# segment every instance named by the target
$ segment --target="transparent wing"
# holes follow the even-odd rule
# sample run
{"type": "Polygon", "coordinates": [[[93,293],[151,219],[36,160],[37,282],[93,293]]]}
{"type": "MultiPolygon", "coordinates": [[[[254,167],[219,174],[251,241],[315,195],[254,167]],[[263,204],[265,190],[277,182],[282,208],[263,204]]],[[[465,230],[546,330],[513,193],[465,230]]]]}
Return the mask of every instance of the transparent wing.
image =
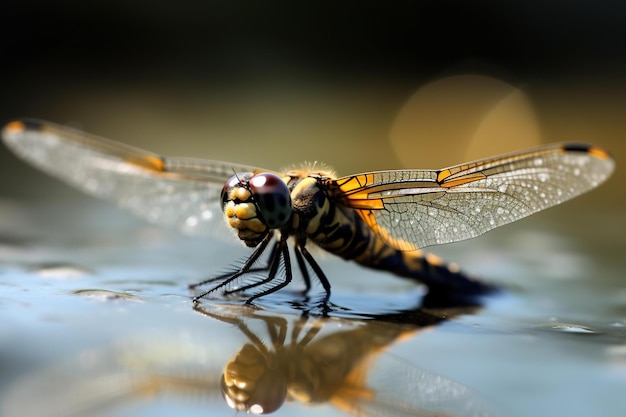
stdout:
{"type": "Polygon", "coordinates": [[[216,228],[225,226],[221,213],[220,200],[221,189],[234,172],[256,171],[254,167],[225,162],[187,158],[166,158],[150,152],[88,134],[66,127],[45,122],[29,120],[21,120],[8,123],[1,133],[5,144],[20,157],[41,170],[64,181],[89,194],[115,202],[129,211],[154,223],[181,229],[187,233],[199,235],[213,235],[216,228]]]}
{"type": "Polygon", "coordinates": [[[468,387],[439,375],[428,372],[419,368],[414,365],[389,354],[385,354],[375,359],[376,364],[368,371],[367,385],[372,395],[368,397],[362,394],[360,398],[347,395],[342,398],[332,398],[331,402],[341,409],[356,417],[490,417],[499,415],[495,407],[468,387]]]}
{"type": "Polygon", "coordinates": [[[413,250],[420,247],[469,239],[575,197],[596,187],[606,180],[613,172],[615,164],[608,152],[594,146],[575,144],[555,144],[437,170],[399,170],[365,173],[337,179],[332,185],[339,201],[346,206],[357,210],[362,219],[380,236],[393,246],[402,250],[413,250]]]}

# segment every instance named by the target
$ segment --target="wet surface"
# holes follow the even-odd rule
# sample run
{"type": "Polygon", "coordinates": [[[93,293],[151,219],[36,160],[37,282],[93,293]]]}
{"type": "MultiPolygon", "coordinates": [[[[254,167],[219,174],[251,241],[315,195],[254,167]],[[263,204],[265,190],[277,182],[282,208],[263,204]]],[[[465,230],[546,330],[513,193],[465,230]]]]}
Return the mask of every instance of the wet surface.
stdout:
{"type": "MultiPolygon", "coordinates": [[[[421,288],[386,274],[373,272],[327,255],[316,255],[333,284],[332,309],[326,320],[301,292],[300,282],[247,308],[239,300],[209,299],[194,307],[188,284],[222,271],[250,252],[235,242],[191,238],[148,226],[109,205],[85,198],[76,201],[37,206],[3,201],[4,211],[20,213],[11,219],[3,218],[0,256],[1,364],[0,393],[3,416],[134,415],[232,415],[231,406],[250,411],[277,409],[276,415],[340,414],[347,410],[364,410],[374,415],[415,415],[423,410],[451,415],[534,415],[538,409],[558,416],[619,415],[625,405],[622,394],[626,381],[626,300],[621,277],[623,261],[595,249],[614,245],[588,228],[570,229],[571,216],[547,213],[465,243],[438,248],[436,253],[503,287],[503,292],[483,299],[482,306],[429,305],[421,288]],[[222,386],[240,387],[244,392],[225,400],[222,386]],[[257,386],[273,386],[278,390],[253,394],[257,386]]],[[[608,211],[603,221],[614,219],[608,211]]]]}

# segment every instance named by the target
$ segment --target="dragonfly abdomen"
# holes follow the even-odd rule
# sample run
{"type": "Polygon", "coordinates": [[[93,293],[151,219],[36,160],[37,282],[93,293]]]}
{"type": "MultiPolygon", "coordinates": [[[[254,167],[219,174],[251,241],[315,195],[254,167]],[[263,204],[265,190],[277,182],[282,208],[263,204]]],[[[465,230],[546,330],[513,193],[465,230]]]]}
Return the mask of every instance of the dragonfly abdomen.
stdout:
{"type": "Polygon", "coordinates": [[[373,268],[390,272],[398,276],[420,282],[428,286],[431,291],[436,290],[448,293],[479,294],[490,292],[493,288],[482,282],[473,279],[461,271],[456,264],[448,263],[436,256],[419,250],[411,251],[401,251],[385,244],[380,238],[375,237],[368,250],[354,259],[358,263],[373,268]]]}
{"type": "MultiPolygon", "coordinates": [[[[418,250],[412,251],[402,251],[389,245],[364,223],[360,216],[354,211],[337,204],[319,188],[315,192],[303,193],[307,198],[299,198],[298,193],[292,194],[294,198],[294,210],[299,220],[299,234],[304,235],[325,250],[345,259],[354,261],[364,266],[393,273],[399,276],[420,282],[432,289],[473,294],[486,292],[490,287],[467,276],[452,264],[447,264],[438,257],[418,250]]],[[[311,192],[317,187],[310,181],[306,189],[311,192]]],[[[305,185],[307,180],[298,185],[305,185]]]]}

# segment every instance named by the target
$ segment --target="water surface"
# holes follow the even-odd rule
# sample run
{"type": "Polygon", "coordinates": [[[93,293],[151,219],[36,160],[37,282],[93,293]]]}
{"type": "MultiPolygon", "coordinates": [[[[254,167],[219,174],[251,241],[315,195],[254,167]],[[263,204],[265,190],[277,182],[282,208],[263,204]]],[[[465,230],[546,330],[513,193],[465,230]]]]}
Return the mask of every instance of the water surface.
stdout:
{"type": "Polygon", "coordinates": [[[433,306],[425,303],[422,288],[387,274],[370,271],[328,255],[317,255],[333,285],[331,318],[321,320],[319,311],[307,304],[298,281],[284,291],[259,301],[254,308],[242,307],[239,300],[206,300],[195,309],[186,285],[223,270],[250,252],[235,241],[190,238],[149,226],[102,202],[79,198],[36,205],[3,200],[0,284],[3,325],[0,329],[2,373],[0,391],[3,416],[54,415],[172,415],[234,415],[221,392],[221,377],[235,358],[254,361],[254,338],[283,369],[267,386],[288,386],[275,415],[341,414],[354,407],[379,415],[411,415],[424,408],[452,415],[521,415],[618,416],[626,405],[622,393],[626,383],[626,295],[622,282],[623,260],[613,252],[620,241],[609,225],[620,217],[608,210],[592,225],[583,225],[578,214],[566,214],[566,205],[474,240],[436,249],[436,253],[503,287],[502,293],[485,298],[480,306],[433,306]],[[332,362],[333,375],[328,371],[313,375],[304,368],[320,369],[319,362],[332,362]],[[321,393],[324,377],[337,383],[333,392],[321,393]]]}

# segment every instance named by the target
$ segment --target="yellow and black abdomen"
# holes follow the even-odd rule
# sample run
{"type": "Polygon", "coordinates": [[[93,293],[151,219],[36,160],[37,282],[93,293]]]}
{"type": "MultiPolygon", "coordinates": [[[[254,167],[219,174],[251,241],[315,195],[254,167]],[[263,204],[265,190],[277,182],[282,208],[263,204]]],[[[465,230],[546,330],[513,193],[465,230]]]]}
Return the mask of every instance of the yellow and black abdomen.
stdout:
{"type": "Polygon", "coordinates": [[[325,194],[315,178],[305,178],[299,182],[292,192],[294,214],[296,219],[296,237],[310,239],[323,249],[347,260],[352,260],[367,267],[390,272],[402,277],[418,281],[425,284],[432,290],[442,290],[448,292],[460,292],[469,294],[484,293],[491,289],[485,284],[471,279],[459,271],[455,265],[447,264],[437,257],[418,250],[412,251],[401,251],[389,245],[364,223],[355,211],[338,204],[325,194]]]}
{"type": "MultiPolygon", "coordinates": [[[[341,231],[340,242],[346,243],[335,248],[327,244],[322,247],[346,259],[351,259],[362,265],[376,269],[390,272],[402,277],[418,281],[428,286],[430,290],[437,290],[469,294],[486,293],[492,288],[481,282],[470,278],[459,270],[455,264],[448,264],[438,257],[420,250],[408,251],[402,251],[392,247],[370,229],[354,211],[345,209],[340,206],[335,206],[335,219],[337,223],[344,221],[351,227],[335,227],[334,230],[341,231]]],[[[329,238],[336,235],[329,234],[329,238]]]]}

